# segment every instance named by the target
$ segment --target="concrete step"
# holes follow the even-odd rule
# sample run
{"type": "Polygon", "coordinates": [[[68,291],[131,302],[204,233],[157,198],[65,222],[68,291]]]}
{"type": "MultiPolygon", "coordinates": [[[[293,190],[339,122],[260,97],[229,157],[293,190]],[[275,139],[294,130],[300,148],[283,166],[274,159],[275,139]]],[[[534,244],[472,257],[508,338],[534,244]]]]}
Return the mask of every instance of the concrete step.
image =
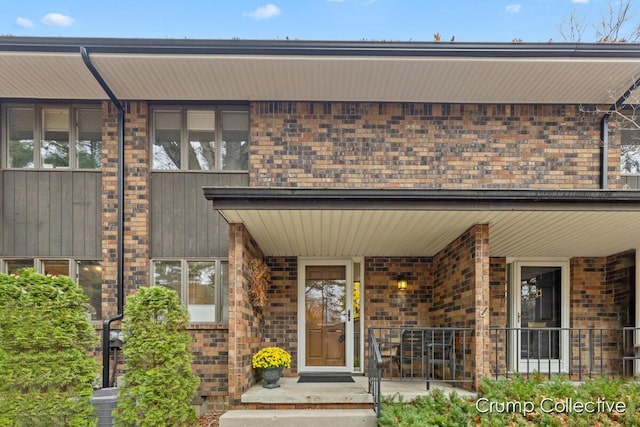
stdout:
{"type": "Polygon", "coordinates": [[[277,410],[231,410],[222,415],[219,422],[220,427],[297,427],[301,426],[310,427],[322,427],[326,426],[337,427],[353,427],[357,426],[376,427],[376,413],[371,409],[294,409],[290,410],[279,409],[277,410]]]}

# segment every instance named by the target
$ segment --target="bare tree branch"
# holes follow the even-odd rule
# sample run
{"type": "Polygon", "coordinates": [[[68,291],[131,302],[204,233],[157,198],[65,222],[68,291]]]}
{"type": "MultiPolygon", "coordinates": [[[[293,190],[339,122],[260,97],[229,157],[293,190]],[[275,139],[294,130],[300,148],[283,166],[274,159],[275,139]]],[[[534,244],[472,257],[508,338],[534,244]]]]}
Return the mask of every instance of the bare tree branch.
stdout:
{"type": "Polygon", "coordinates": [[[575,42],[580,42],[583,34],[586,28],[586,23],[585,18],[579,15],[575,7],[573,7],[570,15],[564,16],[562,22],[556,26],[561,37],[564,41],[575,42]]]}
{"type": "Polygon", "coordinates": [[[600,22],[594,26],[596,39],[599,43],[637,41],[637,27],[626,37],[622,35],[623,27],[634,17],[630,12],[631,10],[632,0],[624,0],[618,1],[610,0],[608,4],[607,11],[602,14],[600,22]],[[634,39],[634,33],[636,38],[634,39]]]}

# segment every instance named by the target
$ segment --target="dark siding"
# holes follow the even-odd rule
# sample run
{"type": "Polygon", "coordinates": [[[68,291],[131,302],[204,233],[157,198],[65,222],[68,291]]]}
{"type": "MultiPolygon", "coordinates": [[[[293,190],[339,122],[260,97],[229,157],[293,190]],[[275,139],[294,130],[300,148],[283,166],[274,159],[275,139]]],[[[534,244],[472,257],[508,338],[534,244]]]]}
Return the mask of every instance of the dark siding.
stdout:
{"type": "Polygon", "coordinates": [[[151,256],[155,258],[166,257],[187,258],[228,257],[228,224],[211,206],[203,195],[202,186],[248,186],[248,175],[244,173],[218,173],[157,172],[151,174],[151,213],[150,217],[151,237],[151,256]]]}
{"type": "Polygon", "coordinates": [[[626,186],[625,188],[632,189],[640,189],[640,175],[622,175],[621,178],[621,182],[623,186],[627,185],[626,186]]]}
{"type": "Polygon", "coordinates": [[[60,171],[18,171],[4,170],[2,174],[1,186],[2,190],[2,256],[51,257],[74,257],[101,258],[100,237],[100,172],[60,171]]]}

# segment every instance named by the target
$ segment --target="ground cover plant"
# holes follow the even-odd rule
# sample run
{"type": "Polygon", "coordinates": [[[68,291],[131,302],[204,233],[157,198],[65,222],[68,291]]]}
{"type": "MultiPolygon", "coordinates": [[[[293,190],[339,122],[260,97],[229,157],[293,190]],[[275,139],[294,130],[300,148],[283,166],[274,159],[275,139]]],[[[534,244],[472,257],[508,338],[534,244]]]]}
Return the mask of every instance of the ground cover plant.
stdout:
{"type": "Polygon", "coordinates": [[[196,426],[198,422],[195,411],[191,404],[199,382],[198,377],[191,370],[192,354],[190,349],[192,341],[186,330],[189,320],[187,309],[181,302],[176,292],[167,288],[155,286],[141,289],[127,298],[122,326],[122,330],[124,342],[123,351],[125,358],[125,372],[122,385],[119,390],[119,400],[115,415],[116,426],[163,427],[196,426]]]}
{"type": "Polygon", "coordinates": [[[485,378],[481,383],[481,393],[475,398],[464,398],[454,393],[448,396],[437,390],[428,395],[407,403],[397,397],[383,400],[379,425],[384,426],[569,426],[640,426],[640,383],[621,379],[591,379],[577,384],[560,375],[551,379],[544,376],[535,376],[531,378],[518,377],[511,379],[494,380],[485,378]]]}
{"type": "Polygon", "coordinates": [[[37,273],[32,269],[25,269],[14,275],[0,274],[0,426],[66,426],[95,426],[97,421],[90,401],[99,371],[99,366],[90,354],[97,343],[97,336],[87,316],[89,308],[88,301],[80,286],[65,276],[45,276],[37,273]]]}

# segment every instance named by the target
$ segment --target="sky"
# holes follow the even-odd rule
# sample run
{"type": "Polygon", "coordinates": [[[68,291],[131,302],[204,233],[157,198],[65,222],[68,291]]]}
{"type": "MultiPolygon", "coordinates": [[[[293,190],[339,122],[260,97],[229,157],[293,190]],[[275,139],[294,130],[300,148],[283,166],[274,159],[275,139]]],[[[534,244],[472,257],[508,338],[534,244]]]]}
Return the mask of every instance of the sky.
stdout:
{"type": "MultiPolygon", "coordinates": [[[[60,37],[108,37],[178,39],[240,39],[281,40],[285,39],[312,40],[433,41],[437,32],[443,41],[472,42],[510,42],[516,40],[527,42],[563,41],[557,27],[573,10],[588,22],[597,23],[612,0],[141,0],[0,0],[0,35],[60,37]]],[[[595,41],[595,33],[592,26],[588,24],[582,41],[595,41]]],[[[634,4],[633,14],[636,22],[640,21],[640,4],[634,4]]]]}

